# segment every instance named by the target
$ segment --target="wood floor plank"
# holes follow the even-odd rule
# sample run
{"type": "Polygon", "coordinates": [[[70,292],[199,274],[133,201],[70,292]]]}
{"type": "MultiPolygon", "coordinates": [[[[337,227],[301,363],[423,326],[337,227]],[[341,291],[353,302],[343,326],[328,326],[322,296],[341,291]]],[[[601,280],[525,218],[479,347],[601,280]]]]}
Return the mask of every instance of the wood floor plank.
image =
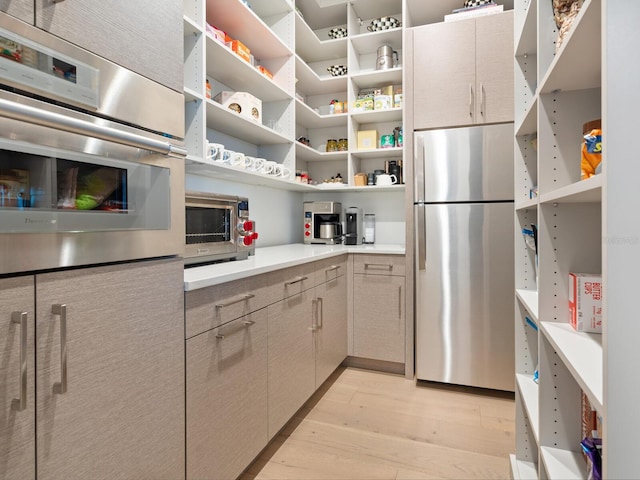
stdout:
{"type": "Polygon", "coordinates": [[[458,387],[418,384],[401,376],[352,368],[338,369],[284,428],[249,468],[240,480],[365,480],[496,479],[509,477],[508,454],[514,452],[514,399],[508,395],[458,387]]]}

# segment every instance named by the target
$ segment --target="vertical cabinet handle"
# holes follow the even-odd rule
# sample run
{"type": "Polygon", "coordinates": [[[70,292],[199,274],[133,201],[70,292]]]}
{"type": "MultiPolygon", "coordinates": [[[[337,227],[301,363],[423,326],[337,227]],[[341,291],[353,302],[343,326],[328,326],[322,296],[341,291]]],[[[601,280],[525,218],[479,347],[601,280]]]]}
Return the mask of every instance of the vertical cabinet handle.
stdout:
{"type": "Polygon", "coordinates": [[[322,297],[318,297],[317,301],[319,306],[319,309],[320,313],[318,317],[319,319],[319,323],[318,321],[317,325],[320,330],[323,326],[323,299],[322,297]]]}
{"type": "Polygon", "coordinates": [[[21,411],[27,408],[27,312],[22,312],[14,311],[11,315],[11,322],[20,325],[20,359],[19,382],[20,388],[19,397],[15,399],[18,404],[18,409],[21,411]]]}
{"type": "Polygon", "coordinates": [[[317,328],[317,300],[313,298],[312,303],[312,326],[308,329],[314,332],[318,329],[317,328]]]}
{"type": "Polygon", "coordinates": [[[52,307],[52,313],[60,317],[60,330],[61,376],[60,388],[59,393],[62,394],[66,393],[67,389],[67,343],[66,338],[67,328],[67,308],[66,304],[54,304],[52,307]]]}
{"type": "Polygon", "coordinates": [[[483,84],[481,81],[480,86],[480,97],[481,101],[480,106],[480,113],[482,117],[484,117],[485,93],[483,84]]]}
{"type": "Polygon", "coordinates": [[[398,309],[399,319],[403,318],[402,317],[402,286],[400,285],[397,287],[399,288],[399,292],[398,299],[399,299],[398,304],[398,309]]]}
{"type": "Polygon", "coordinates": [[[472,84],[469,84],[469,113],[471,118],[473,118],[473,88],[472,84]]]}

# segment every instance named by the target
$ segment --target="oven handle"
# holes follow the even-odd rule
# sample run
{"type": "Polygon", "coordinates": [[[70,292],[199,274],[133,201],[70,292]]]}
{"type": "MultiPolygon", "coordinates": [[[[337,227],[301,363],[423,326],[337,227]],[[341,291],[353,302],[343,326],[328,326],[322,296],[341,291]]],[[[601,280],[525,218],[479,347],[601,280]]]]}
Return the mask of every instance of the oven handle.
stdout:
{"type": "Polygon", "coordinates": [[[53,128],[72,133],[83,135],[155,152],[170,156],[184,158],[187,154],[186,149],[158,140],[152,139],[136,134],[119,130],[111,127],[99,125],[83,120],[21,104],[4,99],[0,99],[0,116],[33,124],[53,128]]]}

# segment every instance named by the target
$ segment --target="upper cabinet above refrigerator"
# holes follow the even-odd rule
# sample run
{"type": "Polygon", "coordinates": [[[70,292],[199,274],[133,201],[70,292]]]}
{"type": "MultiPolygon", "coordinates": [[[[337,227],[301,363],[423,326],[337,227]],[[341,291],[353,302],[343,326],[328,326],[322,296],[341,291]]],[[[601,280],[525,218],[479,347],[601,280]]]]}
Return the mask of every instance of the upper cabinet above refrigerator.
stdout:
{"type": "Polygon", "coordinates": [[[423,129],[513,121],[513,11],[468,19],[430,24],[412,28],[413,44],[412,74],[414,87],[414,129],[423,129]]]}

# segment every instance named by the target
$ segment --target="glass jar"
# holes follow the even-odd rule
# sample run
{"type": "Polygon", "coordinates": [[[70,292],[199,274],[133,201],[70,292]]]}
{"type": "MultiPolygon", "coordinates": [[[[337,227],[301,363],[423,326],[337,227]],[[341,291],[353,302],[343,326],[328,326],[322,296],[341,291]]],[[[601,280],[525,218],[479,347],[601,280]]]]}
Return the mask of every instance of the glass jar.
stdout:
{"type": "Polygon", "coordinates": [[[326,145],[326,152],[334,152],[338,151],[338,144],[336,139],[328,139],[326,145]]]}
{"type": "Polygon", "coordinates": [[[340,139],[337,144],[337,150],[340,151],[348,151],[348,140],[343,138],[344,139],[340,139]]]}

